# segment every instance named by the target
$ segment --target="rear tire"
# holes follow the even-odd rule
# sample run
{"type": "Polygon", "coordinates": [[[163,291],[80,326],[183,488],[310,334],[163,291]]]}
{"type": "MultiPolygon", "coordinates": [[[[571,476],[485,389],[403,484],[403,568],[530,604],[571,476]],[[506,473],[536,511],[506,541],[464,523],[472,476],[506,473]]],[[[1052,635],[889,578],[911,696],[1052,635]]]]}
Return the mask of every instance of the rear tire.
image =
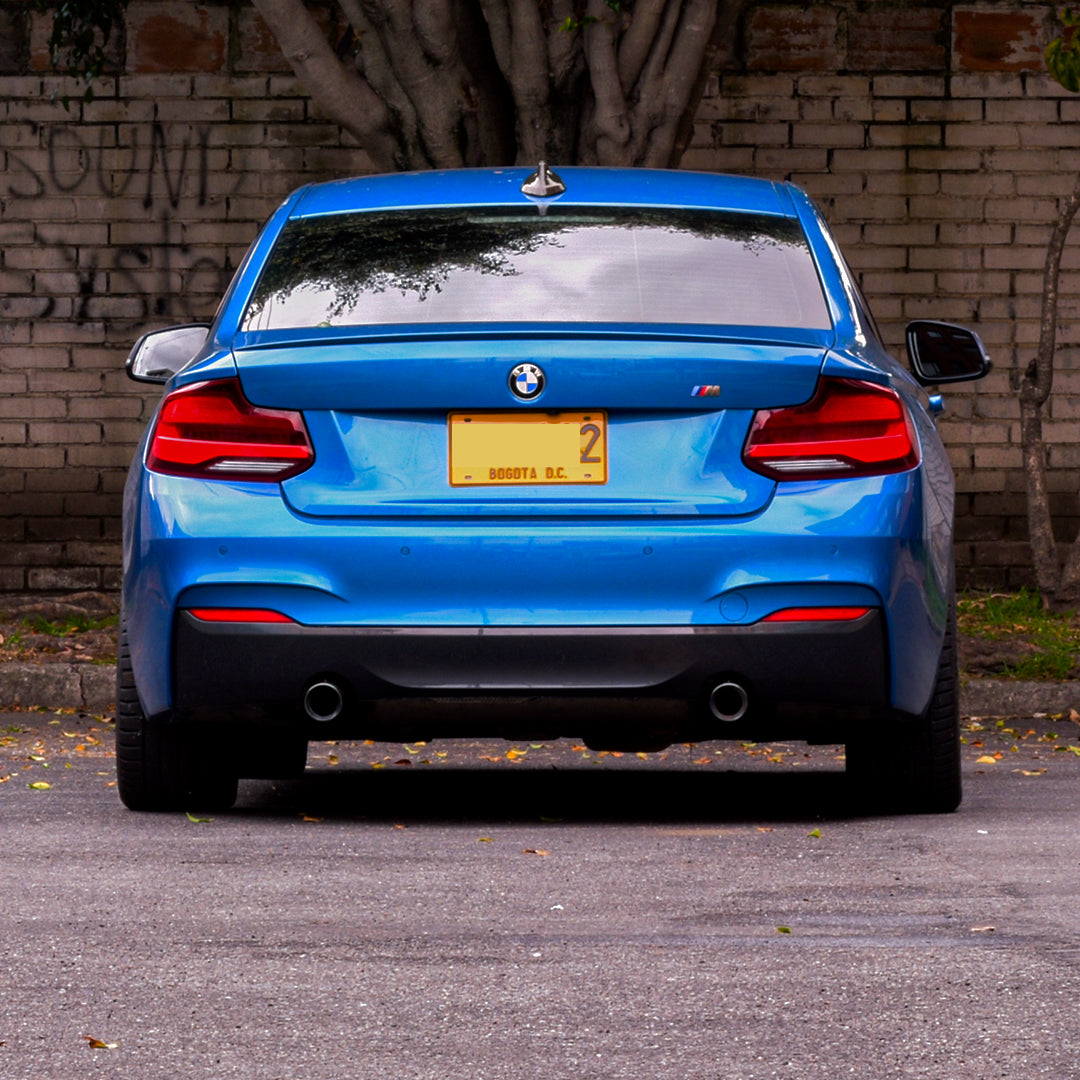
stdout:
{"type": "Polygon", "coordinates": [[[116,755],[118,793],[125,807],[139,811],[224,810],[232,806],[236,800],[238,784],[237,776],[213,761],[212,750],[205,737],[199,738],[194,730],[145,716],[139,697],[132,668],[126,626],[121,624],[117,670],[116,755]]]}
{"type": "Polygon", "coordinates": [[[959,703],[955,613],[952,609],[947,623],[934,687],[928,707],[921,716],[899,718],[884,729],[860,733],[849,740],[847,746],[847,771],[858,788],[861,799],[875,806],[906,813],[951,813],[961,804],[962,792],[959,729],[959,703]]]}

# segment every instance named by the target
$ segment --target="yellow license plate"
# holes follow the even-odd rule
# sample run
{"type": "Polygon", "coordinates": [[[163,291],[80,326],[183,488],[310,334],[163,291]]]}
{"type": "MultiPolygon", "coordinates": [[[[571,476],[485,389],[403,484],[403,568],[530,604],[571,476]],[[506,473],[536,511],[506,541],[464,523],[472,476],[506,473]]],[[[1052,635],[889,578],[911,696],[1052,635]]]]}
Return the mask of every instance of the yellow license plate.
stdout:
{"type": "Polygon", "coordinates": [[[603,484],[607,482],[606,414],[598,411],[580,412],[458,413],[449,415],[449,440],[450,482],[452,486],[560,484],[603,484]]]}

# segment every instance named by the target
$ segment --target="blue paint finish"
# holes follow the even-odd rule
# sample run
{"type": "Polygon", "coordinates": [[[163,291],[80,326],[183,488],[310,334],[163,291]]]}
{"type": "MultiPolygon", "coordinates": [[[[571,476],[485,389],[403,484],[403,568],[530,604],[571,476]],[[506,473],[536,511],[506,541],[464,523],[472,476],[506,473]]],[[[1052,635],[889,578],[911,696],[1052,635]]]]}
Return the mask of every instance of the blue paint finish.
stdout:
{"type": "MultiPolygon", "coordinates": [[[[729,209],[788,217],[795,215],[789,186],[768,180],[704,173],[630,169],[592,169],[568,167],[557,170],[567,186],[567,193],[552,201],[589,205],[696,207],[706,209],[729,209]]],[[[420,172],[356,178],[315,185],[305,189],[290,212],[294,219],[363,210],[423,208],[429,206],[527,205],[536,202],[519,191],[532,169],[507,168],[420,172]]]]}
{"type": "Polygon", "coordinates": [[[569,189],[560,201],[582,204],[736,209],[801,221],[829,304],[834,328],[496,324],[356,327],[239,333],[237,328],[266,256],[289,218],[428,205],[526,205],[519,188],[529,170],[515,168],[361,178],[300,189],[273,214],[234,277],[202,353],[165,388],[239,375],[247,398],[260,407],[302,410],[316,452],[313,468],[281,485],[167,477],[145,472],[141,443],[124,495],[124,603],[136,680],[148,714],[166,713],[172,705],[171,662],[176,611],[187,606],[266,607],[318,627],[748,627],[783,606],[854,605],[879,608],[885,629],[891,703],[902,712],[919,713],[929,701],[951,598],[953,481],[930,411],[931,400],[882,346],[834,241],[810,200],[791,185],[732,177],[642,170],[558,169],[569,189]],[[812,397],[820,375],[870,381],[895,388],[912,414],[923,460],[910,472],[880,477],[776,483],[744,467],[740,454],[755,409],[801,403],[812,397]],[[452,488],[448,481],[448,411],[604,409],[608,416],[609,481],[603,486],[452,488]],[[548,380],[537,403],[520,403],[506,386],[509,369],[522,362],[539,364],[548,380]],[[719,396],[693,397],[698,385],[720,386],[719,396]]]}

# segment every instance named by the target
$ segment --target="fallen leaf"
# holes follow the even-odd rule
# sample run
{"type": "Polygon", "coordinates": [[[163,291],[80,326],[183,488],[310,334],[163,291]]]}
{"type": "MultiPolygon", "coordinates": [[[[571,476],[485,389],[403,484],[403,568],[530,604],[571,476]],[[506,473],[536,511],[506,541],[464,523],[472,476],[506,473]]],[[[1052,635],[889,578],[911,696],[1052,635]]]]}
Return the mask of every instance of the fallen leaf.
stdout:
{"type": "Polygon", "coordinates": [[[479,755],[479,759],[488,761],[493,762],[500,762],[504,759],[499,756],[489,755],[483,754],[485,755],[479,755]]]}
{"type": "Polygon", "coordinates": [[[989,755],[983,755],[976,759],[976,763],[981,764],[996,764],[998,760],[994,757],[989,755]]]}
{"type": "Polygon", "coordinates": [[[477,842],[489,843],[494,842],[493,838],[487,837],[480,837],[477,842]]]}
{"type": "Polygon", "coordinates": [[[29,788],[34,790],[41,791],[48,790],[52,787],[50,783],[43,781],[38,781],[27,784],[29,788]]]}
{"type": "MultiPolygon", "coordinates": [[[[412,748],[406,744],[403,744],[407,752],[414,755],[419,754],[420,750],[412,748]]],[[[421,743],[420,745],[426,745],[421,743]]]]}
{"type": "Polygon", "coordinates": [[[815,828],[815,829],[808,833],[808,837],[817,838],[821,838],[822,834],[819,828],[815,828]]]}
{"type": "Polygon", "coordinates": [[[339,759],[338,754],[332,753],[328,755],[328,765],[335,766],[339,764],[339,759]]]}
{"type": "Polygon", "coordinates": [[[114,1049],[118,1048],[119,1043],[108,1043],[89,1035],[84,1035],[83,1037],[88,1043],[91,1048],[98,1049],[114,1049]]]}
{"type": "Polygon", "coordinates": [[[787,926],[777,926],[777,932],[781,934],[791,934],[792,932],[791,928],[787,926]]]}
{"type": "Polygon", "coordinates": [[[508,760],[514,761],[525,756],[528,751],[511,748],[505,755],[508,760]]]}
{"type": "Polygon", "coordinates": [[[301,819],[306,822],[313,823],[321,823],[324,818],[309,815],[307,814],[302,814],[301,819]]]}
{"type": "Polygon", "coordinates": [[[190,812],[186,812],[187,819],[193,823],[209,823],[214,820],[211,818],[202,818],[195,816],[190,812]]]}
{"type": "Polygon", "coordinates": [[[380,769],[385,767],[382,762],[371,762],[372,768],[380,769]]]}
{"type": "Polygon", "coordinates": [[[399,759],[394,762],[395,765],[402,766],[412,766],[412,761],[409,759],[399,759]]]}
{"type": "Polygon", "coordinates": [[[10,774],[5,774],[7,775],[0,776],[0,783],[4,783],[10,781],[10,774]]]}
{"type": "Polygon", "coordinates": [[[1070,708],[1069,719],[1074,722],[1080,721],[1080,713],[1074,708],[1070,708]]]}
{"type": "Polygon", "coordinates": [[[1032,770],[1024,769],[1014,770],[1014,772],[1018,772],[1024,776],[1031,777],[1043,775],[1047,772],[1047,768],[1041,768],[1032,770]]]}
{"type": "Polygon", "coordinates": [[[986,925],[984,926],[975,926],[970,928],[972,932],[978,932],[982,933],[987,932],[992,932],[996,930],[996,927],[992,925],[986,925]]]}
{"type": "Polygon", "coordinates": [[[547,856],[551,854],[548,850],[531,848],[522,849],[524,854],[532,854],[540,856],[547,856]]]}
{"type": "Polygon", "coordinates": [[[436,757],[441,758],[445,758],[449,755],[447,751],[435,751],[436,757]]]}

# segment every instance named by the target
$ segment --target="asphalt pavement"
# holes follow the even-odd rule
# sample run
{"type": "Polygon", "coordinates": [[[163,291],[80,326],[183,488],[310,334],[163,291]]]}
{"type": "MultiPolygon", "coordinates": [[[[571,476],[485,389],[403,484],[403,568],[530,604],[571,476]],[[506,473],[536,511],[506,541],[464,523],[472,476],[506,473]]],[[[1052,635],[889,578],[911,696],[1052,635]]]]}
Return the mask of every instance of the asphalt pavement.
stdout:
{"type": "Polygon", "coordinates": [[[966,720],[964,727],[965,802],[958,813],[938,816],[863,816],[850,799],[840,748],[719,743],[674,747],[664,754],[598,754],[572,743],[312,744],[306,776],[291,783],[244,782],[234,812],[148,815],[124,811],[113,788],[111,724],[91,714],[32,712],[0,713],[0,824],[5,982],[0,994],[0,1076],[14,1080],[241,1078],[245,1080],[375,1078],[785,1080],[922,1077],[951,1080],[1074,1076],[1080,1055],[1080,946],[1074,920],[1080,892],[1080,724],[1067,719],[966,720]]]}

